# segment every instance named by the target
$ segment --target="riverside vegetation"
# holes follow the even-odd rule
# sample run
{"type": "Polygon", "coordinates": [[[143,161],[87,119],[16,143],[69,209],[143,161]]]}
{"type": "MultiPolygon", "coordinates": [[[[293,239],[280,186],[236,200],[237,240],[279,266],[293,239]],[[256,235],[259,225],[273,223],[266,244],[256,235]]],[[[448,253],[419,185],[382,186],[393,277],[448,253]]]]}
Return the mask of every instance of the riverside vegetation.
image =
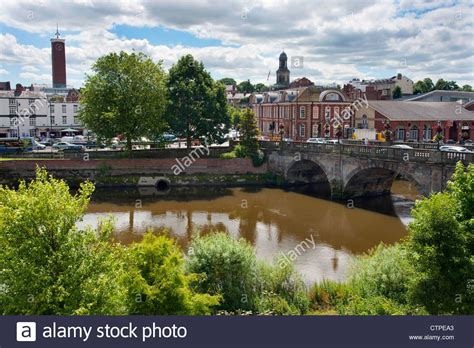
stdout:
{"type": "Polygon", "coordinates": [[[17,190],[0,187],[0,313],[5,314],[54,314],[59,315],[118,314],[170,315],[249,314],[280,315],[323,314],[365,315],[473,314],[474,234],[474,164],[465,168],[459,163],[446,191],[417,202],[413,211],[414,220],[409,226],[409,237],[394,246],[380,245],[365,255],[356,258],[346,283],[338,283],[326,280],[307,288],[291,264],[283,263],[285,267],[258,261],[252,246],[243,240],[237,240],[218,232],[194,237],[186,256],[170,237],[147,232],[140,242],[125,247],[111,239],[113,221],[104,219],[97,229],[76,230],[75,224],[84,215],[94,188],[90,182],[83,183],[76,194],[71,195],[67,184],[50,176],[42,169],[37,169],[37,178],[29,183],[22,182],[17,190]]]}

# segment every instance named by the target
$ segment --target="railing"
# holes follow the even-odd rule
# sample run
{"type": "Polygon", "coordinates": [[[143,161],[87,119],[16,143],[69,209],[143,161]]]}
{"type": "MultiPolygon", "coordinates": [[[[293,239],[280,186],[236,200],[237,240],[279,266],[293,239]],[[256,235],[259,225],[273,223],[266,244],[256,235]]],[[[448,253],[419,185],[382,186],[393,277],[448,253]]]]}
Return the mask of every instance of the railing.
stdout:
{"type": "MultiPolygon", "coordinates": [[[[434,150],[438,147],[437,143],[433,142],[407,142],[395,141],[391,144],[400,144],[407,145],[414,148],[425,149],[430,149],[434,150]]],[[[364,145],[364,141],[362,140],[345,139],[341,139],[341,143],[349,145],[364,145]]],[[[375,140],[370,140],[368,145],[383,146],[387,146],[387,142],[375,140]]],[[[474,145],[468,144],[461,145],[457,144],[443,144],[445,145],[462,146],[466,148],[471,151],[474,151],[474,145]]]]}
{"type": "Polygon", "coordinates": [[[464,163],[474,163],[474,153],[447,152],[435,150],[418,148],[414,149],[407,149],[378,146],[374,146],[339,144],[322,144],[302,142],[285,142],[263,141],[260,143],[263,150],[283,150],[297,152],[312,152],[343,155],[355,157],[368,158],[374,158],[386,160],[409,161],[431,163],[454,164],[460,160],[464,163]]]}

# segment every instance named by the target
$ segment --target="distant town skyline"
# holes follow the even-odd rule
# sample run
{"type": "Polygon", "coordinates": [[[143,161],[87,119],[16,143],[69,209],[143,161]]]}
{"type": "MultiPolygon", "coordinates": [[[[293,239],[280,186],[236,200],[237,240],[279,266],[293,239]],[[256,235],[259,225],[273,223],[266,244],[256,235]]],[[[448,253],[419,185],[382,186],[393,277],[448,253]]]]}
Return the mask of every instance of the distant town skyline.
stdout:
{"type": "Polygon", "coordinates": [[[424,78],[455,80],[459,85],[474,84],[474,45],[473,28],[474,6],[471,1],[313,1],[226,1],[218,3],[211,1],[110,2],[96,1],[65,2],[58,5],[58,1],[35,0],[3,3],[0,15],[0,80],[27,85],[34,83],[51,85],[51,57],[50,38],[55,37],[56,25],[66,42],[66,50],[68,85],[81,88],[86,73],[90,73],[91,64],[101,55],[122,50],[143,52],[157,61],[162,59],[166,70],[181,56],[190,53],[197,59],[202,61],[215,79],[231,77],[239,81],[250,79],[254,83],[274,84],[279,55],[283,49],[287,52],[291,79],[306,76],[317,84],[344,83],[354,78],[367,79],[387,78],[401,73],[415,81],[424,78]]]}

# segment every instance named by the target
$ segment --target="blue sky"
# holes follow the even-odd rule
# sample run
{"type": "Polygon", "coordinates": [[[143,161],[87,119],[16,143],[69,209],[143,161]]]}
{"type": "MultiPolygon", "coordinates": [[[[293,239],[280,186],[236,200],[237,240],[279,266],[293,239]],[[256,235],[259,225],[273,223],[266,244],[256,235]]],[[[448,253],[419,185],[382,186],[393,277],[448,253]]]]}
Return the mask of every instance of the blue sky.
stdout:
{"type": "Polygon", "coordinates": [[[54,0],[33,0],[22,2],[3,2],[0,14],[0,81],[20,82],[26,85],[33,83],[51,84],[50,41],[58,23],[62,37],[66,39],[68,85],[80,87],[93,62],[102,55],[118,51],[141,51],[156,60],[161,60],[167,70],[181,55],[190,53],[203,62],[214,78],[232,77],[239,81],[249,79],[253,82],[267,82],[267,74],[271,72],[269,83],[274,83],[279,54],[283,46],[291,61],[292,57],[304,57],[304,66],[300,69],[291,69],[291,79],[306,76],[317,84],[343,83],[353,78],[368,79],[389,77],[401,73],[415,80],[427,77],[454,80],[461,84],[474,84],[474,71],[473,2],[468,0],[418,1],[407,0],[387,1],[365,0],[361,1],[267,0],[233,0],[218,2],[208,0],[158,1],[70,1],[59,4],[54,0]]]}

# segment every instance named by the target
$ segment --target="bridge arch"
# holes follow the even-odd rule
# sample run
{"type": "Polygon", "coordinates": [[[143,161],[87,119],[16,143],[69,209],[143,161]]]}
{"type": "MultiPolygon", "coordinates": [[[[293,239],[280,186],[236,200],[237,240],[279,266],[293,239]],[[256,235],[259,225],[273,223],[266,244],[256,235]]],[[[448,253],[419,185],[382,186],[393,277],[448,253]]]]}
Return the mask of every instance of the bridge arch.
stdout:
{"type": "Polygon", "coordinates": [[[320,185],[321,190],[329,193],[330,195],[332,192],[332,186],[330,181],[323,166],[315,161],[308,159],[304,159],[300,160],[291,162],[286,170],[285,177],[288,183],[293,184],[316,184],[320,185]]]}
{"type": "Polygon", "coordinates": [[[343,196],[346,197],[373,196],[386,194],[390,194],[393,182],[397,176],[401,175],[415,186],[417,190],[420,194],[426,194],[425,189],[413,175],[407,169],[402,166],[392,165],[383,165],[386,163],[382,163],[356,168],[347,174],[343,191],[343,196]]]}

